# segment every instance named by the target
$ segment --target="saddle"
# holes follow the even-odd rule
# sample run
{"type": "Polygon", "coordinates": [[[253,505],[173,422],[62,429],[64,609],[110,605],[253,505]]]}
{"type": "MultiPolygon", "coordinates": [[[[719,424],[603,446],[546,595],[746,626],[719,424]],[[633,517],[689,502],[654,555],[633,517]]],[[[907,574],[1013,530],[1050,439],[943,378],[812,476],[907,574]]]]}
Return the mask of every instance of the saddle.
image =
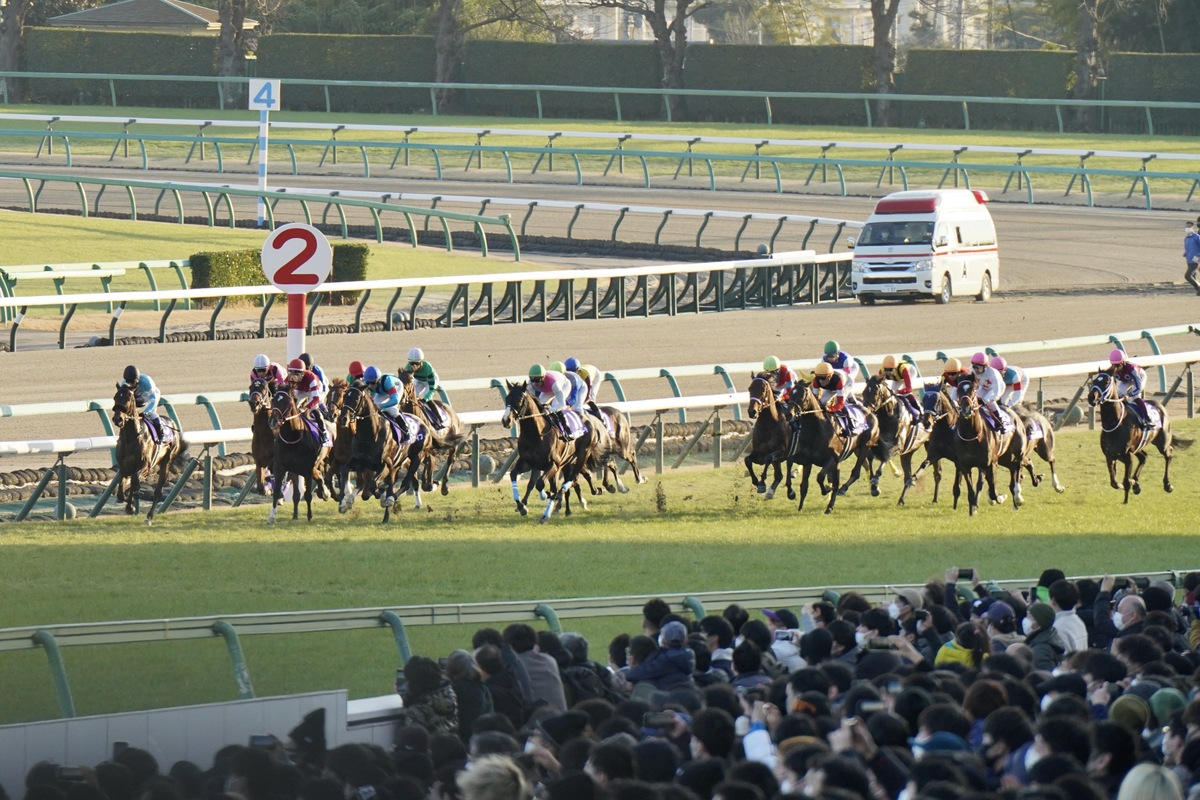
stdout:
{"type": "Polygon", "coordinates": [[[448,421],[438,405],[433,400],[420,400],[422,410],[430,424],[435,430],[440,430],[446,426],[448,421]]]}
{"type": "Polygon", "coordinates": [[[392,429],[398,445],[405,446],[421,442],[425,437],[425,429],[417,418],[413,414],[402,413],[396,418],[385,416],[392,429]],[[407,431],[401,431],[398,417],[403,418],[407,431]]]}
{"type": "Polygon", "coordinates": [[[573,441],[587,433],[589,429],[587,424],[582,415],[572,409],[567,408],[558,413],[560,413],[561,424],[557,427],[564,440],[573,441]]]}
{"type": "MultiPolygon", "coordinates": [[[[867,430],[867,424],[864,410],[859,406],[852,404],[846,404],[842,410],[833,414],[842,424],[839,434],[848,439],[858,435],[867,430]]],[[[839,429],[835,425],[835,430],[839,429]]]]}
{"type": "Polygon", "coordinates": [[[331,446],[332,443],[330,439],[328,430],[324,423],[313,417],[305,415],[302,419],[310,435],[312,435],[319,447],[331,446]]]}
{"type": "Polygon", "coordinates": [[[1132,414],[1134,419],[1139,421],[1143,428],[1150,430],[1158,430],[1161,426],[1161,416],[1156,408],[1149,403],[1140,404],[1134,399],[1127,399],[1124,401],[1128,411],[1132,414]]]}
{"type": "Polygon", "coordinates": [[[1012,421],[1008,414],[1001,412],[998,417],[994,416],[987,407],[980,405],[980,411],[988,427],[993,431],[999,434],[1004,435],[1013,432],[1012,421]]]}
{"type": "Polygon", "coordinates": [[[151,440],[157,445],[166,445],[174,442],[175,438],[175,433],[173,427],[168,425],[164,425],[161,417],[156,422],[149,418],[143,417],[145,423],[150,434],[151,440]]]}

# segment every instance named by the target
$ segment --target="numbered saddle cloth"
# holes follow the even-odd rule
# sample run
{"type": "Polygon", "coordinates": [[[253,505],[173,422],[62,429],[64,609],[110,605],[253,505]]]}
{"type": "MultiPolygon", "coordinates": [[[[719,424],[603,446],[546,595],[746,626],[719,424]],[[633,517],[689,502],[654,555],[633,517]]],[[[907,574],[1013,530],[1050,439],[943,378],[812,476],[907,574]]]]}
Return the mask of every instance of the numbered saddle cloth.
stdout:
{"type": "MultiPolygon", "coordinates": [[[[1161,427],[1161,416],[1157,408],[1149,403],[1145,403],[1145,421],[1150,428],[1157,429],[1161,427]]],[[[1130,401],[1126,401],[1127,410],[1133,414],[1134,419],[1141,420],[1143,416],[1135,402],[1130,401]]]]}
{"type": "Polygon", "coordinates": [[[616,433],[615,426],[611,415],[603,409],[600,409],[599,418],[603,423],[608,432],[610,437],[615,438],[617,434],[616,433]]]}
{"type": "Polygon", "coordinates": [[[585,434],[588,430],[587,424],[579,413],[571,409],[566,409],[562,412],[564,421],[565,435],[568,440],[574,440],[585,434]]]}
{"type": "Polygon", "coordinates": [[[402,446],[406,446],[421,442],[425,437],[425,428],[413,414],[402,413],[396,418],[388,417],[388,421],[392,426],[397,442],[402,446]],[[402,432],[398,422],[398,418],[403,418],[407,432],[402,432]]]}
{"type": "Polygon", "coordinates": [[[160,417],[157,423],[151,421],[146,419],[147,426],[151,439],[157,444],[165,445],[172,443],[175,439],[175,434],[173,428],[169,425],[164,424],[160,417]]]}
{"type": "Polygon", "coordinates": [[[868,426],[864,410],[860,407],[848,404],[845,408],[845,413],[849,422],[848,429],[850,436],[856,436],[866,431],[868,426]]]}
{"type": "Polygon", "coordinates": [[[1000,416],[994,416],[989,409],[981,406],[980,410],[989,428],[998,433],[1010,433],[1013,429],[1013,422],[1011,417],[1005,412],[1001,411],[1000,416]]]}
{"type": "Polygon", "coordinates": [[[1045,434],[1039,422],[1032,418],[1027,418],[1025,422],[1025,428],[1028,441],[1031,444],[1043,438],[1045,434]]]}

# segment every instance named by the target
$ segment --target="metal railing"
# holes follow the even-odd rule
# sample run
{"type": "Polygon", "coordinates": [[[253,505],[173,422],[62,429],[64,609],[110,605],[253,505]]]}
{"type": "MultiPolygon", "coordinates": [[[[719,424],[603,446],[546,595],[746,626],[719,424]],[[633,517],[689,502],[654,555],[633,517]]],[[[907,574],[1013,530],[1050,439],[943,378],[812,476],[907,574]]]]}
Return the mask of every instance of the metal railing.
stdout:
{"type": "MultiPolygon", "coordinates": [[[[1063,110],[1076,108],[1103,109],[1137,108],[1143,110],[1149,135],[1154,135],[1154,109],[1199,111],[1200,103],[1172,101],[1083,100],[1047,98],[982,97],[966,95],[940,95],[763,91],[574,86],[525,84],[450,83],[279,78],[283,86],[315,86],[323,89],[326,113],[332,113],[331,88],[415,89],[428,92],[432,115],[437,116],[437,92],[447,90],[491,91],[509,94],[533,94],[539,118],[543,118],[543,94],[598,94],[612,96],[615,119],[622,121],[621,96],[654,96],[662,99],[662,107],[668,122],[673,122],[670,98],[691,97],[758,99],[763,103],[763,119],[768,126],[774,122],[773,101],[786,100],[851,101],[862,104],[862,125],[874,127],[873,106],[881,101],[900,104],[913,102],[947,104],[961,109],[964,129],[970,129],[970,105],[1012,106],[1042,106],[1053,110],[1060,134],[1065,131],[1063,110]]],[[[226,103],[223,86],[231,83],[248,84],[249,78],[203,76],[136,75],[113,73],[58,73],[0,72],[0,79],[103,82],[107,84],[112,105],[117,106],[116,82],[121,81],[208,83],[215,88],[218,106],[224,110],[226,103]]],[[[0,80],[0,101],[10,104],[8,80],[0,80]]]]}

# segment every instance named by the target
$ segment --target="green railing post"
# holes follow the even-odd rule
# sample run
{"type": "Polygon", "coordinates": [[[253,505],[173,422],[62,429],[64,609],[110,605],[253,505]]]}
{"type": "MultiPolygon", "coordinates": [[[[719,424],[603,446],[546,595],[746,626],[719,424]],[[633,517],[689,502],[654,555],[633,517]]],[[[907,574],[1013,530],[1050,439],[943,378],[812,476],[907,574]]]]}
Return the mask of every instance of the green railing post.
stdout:
{"type": "MultiPolygon", "coordinates": [[[[1159,346],[1155,338],[1151,332],[1143,330],[1140,336],[1148,342],[1152,352],[1156,356],[1161,354],[1159,346]]],[[[1164,366],[1160,365],[1157,368],[1160,381],[1160,388],[1165,394],[1166,390],[1166,374],[1164,366]]]]}
{"type": "Polygon", "coordinates": [[[389,626],[393,632],[402,668],[412,657],[411,648],[403,621],[394,611],[386,610],[380,613],[381,624],[389,626]]]}
{"type": "Polygon", "coordinates": [[[707,616],[703,604],[699,598],[692,596],[686,596],[683,601],[683,606],[693,612],[696,619],[701,619],[707,616]]]}
{"type": "MultiPolygon", "coordinates": [[[[675,397],[681,397],[682,395],[676,378],[672,375],[668,369],[664,368],[660,370],[660,376],[666,379],[675,397]]],[[[679,420],[681,424],[686,424],[687,420],[687,411],[681,407],[678,411],[679,420]]]]}
{"type": "Polygon", "coordinates": [[[72,718],[76,716],[73,700],[62,656],[56,638],[47,630],[38,630],[32,637],[34,642],[43,647],[46,651],[49,664],[61,713],[63,718],[72,718]]]}
{"type": "MultiPolygon", "coordinates": [[[[732,394],[738,392],[731,377],[722,365],[715,365],[714,370],[715,374],[721,376],[728,391],[732,394]]],[[[733,405],[733,419],[739,421],[742,419],[740,405],[733,405]]]]}
{"type": "Polygon", "coordinates": [[[213,624],[214,635],[221,636],[225,641],[231,660],[240,699],[253,699],[255,696],[246,662],[241,647],[239,638],[235,628],[225,620],[219,620],[213,624]]]}
{"type": "Polygon", "coordinates": [[[535,615],[546,620],[547,624],[551,631],[557,634],[561,634],[562,630],[561,625],[556,613],[552,607],[545,603],[539,603],[534,610],[535,615]]]}

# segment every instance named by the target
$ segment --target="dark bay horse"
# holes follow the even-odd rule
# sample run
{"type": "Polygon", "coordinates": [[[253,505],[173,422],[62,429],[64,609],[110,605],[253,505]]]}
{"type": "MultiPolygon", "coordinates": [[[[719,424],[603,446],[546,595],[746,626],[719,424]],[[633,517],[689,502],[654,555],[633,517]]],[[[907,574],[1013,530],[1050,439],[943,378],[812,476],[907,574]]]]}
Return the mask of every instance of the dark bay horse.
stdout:
{"type": "Polygon", "coordinates": [[[758,493],[765,494],[765,499],[772,499],[778,486],[783,479],[782,467],[787,460],[791,439],[791,426],[775,396],[772,383],[761,375],[753,378],[748,390],[749,398],[748,415],[754,422],[749,450],[744,462],[758,493]],[[773,467],[774,471],[773,481],[769,489],[766,484],[767,471],[773,467]],[[761,464],[763,468],[761,476],[756,476],[754,464],[761,464]]]}
{"type": "Polygon", "coordinates": [[[932,465],[934,472],[934,485],[932,502],[937,503],[941,477],[941,462],[944,458],[953,461],[954,441],[956,437],[954,430],[958,420],[957,410],[951,400],[946,385],[930,383],[926,385],[922,400],[922,413],[921,426],[929,432],[925,447],[926,457],[906,485],[901,495],[901,503],[910,485],[914,484],[925,468],[932,465]]]}
{"type": "Polygon", "coordinates": [[[1170,420],[1164,407],[1156,401],[1145,401],[1160,414],[1160,425],[1151,429],[1144,429],[1134,414],[1127,407],[1125,401],[1118,397],[1116,382],[1109,372],[1100,372],[1094,379],[1088,394],[1088,402],[1093,406],[1099,406],[1101,426],[1100,445],[1107,463],[1112,489],[1124,489],[1124,502],[1128,503],[1130,491],[1140,495],[1139,475],[1147,459],[1147,447],[1153,443],[1165,459],[1163,490],[1170,493],[1173,488],[1169,478],[1170,463],[1173,456],[1173,437],[1170,420]],[[1124,464],[1123,481],[1118,485],[1116,473],[1118,463],[1124,464]],[[1133,458],[1137,460],[1136,468],[1132,464],[1133,458]]]}
{"type": "Polygon", "coordinates": [[[587,433],[572,441],[565,440],[556,426],[548,421],[545,411],[528,390],[526,384],[506,382],[507,391],[502,422],[506,427],[515,422],[518,428],[517,456],[509,473],[516,510],[524,517],[528,512],[527,501],[535,486],[544,485],[548,487],[550,496],[540,522],[549,522],[555,504],[561,500],[565,505],[565,515],[571,515],[569,490],[587,466],[593,435],[591,426],[587,433]],[[529,471],[530,477],[523,497],[520,493],[517,481],[519,475],[529,471]],[[556,489],[557,479],[561,476],[563,483],[561,489],[556,489]]]}
{"type": "MultiPolygon", "coordinates": [[[[643,484],[647,482],[646,477],[641,474],[637,460],[637,448],[633,429],[623,414],[613,406],[596,406],[603,416],[598,420],[610,435],[611,441],[609,445],[612,454],[626,462],[633,472],[636,484],[643,484]],[[607,426],[604,416],[611,425],[611,431],[607,426]]],[[[628,487],[621,481],[619,472],[610,460],[609,468],[615,481],[617,491],[624,493],[629,491],[628,487]]],[[[605,478],[605,487],[612,491],[611,486],[605,478]]]]}
{"type": "Polygon", "coordinates": [[[789,499],[797,499],[792,487],[791,466],[794,462],[801,465],[801,483],[798,510],[802,510],[807,492],[810,472],[815,465],[818,469],[817,481],[822,493],[830,496],[824,513],[832,513],[837,495],[845,492],[840,482],[840,465],[852,456],[856,457],[852,477],[857,475],[864,464],[870,469],[871,450],[878,437],[878,423],[871,412],[866,412],[866,430],[848,437],[843,435],[841,421],[835,419],[823,407],[807,382],[798,380],[792,394],[798,426],[788,455],[786,485],[789,499]],[[824,484],[828,477],[830,485],[824,484]]]}
{"type": "Polygon", "coordinates": [[[981,475],[987,483],[990,501],[995,504],[1004,501],[995,491],[997,468],[1008,468],[1014,509],[1019,508],[1023,501],[1020,484],[1021,472],[1026,456],[1026,442],[1024,426],[1013,415],[1009,415],[1013,430],[1005,434],[995,430],[985,421],[981,406],[974,393],[974,382],[962,381],[958,388],[957,423],[954,428],[954,461],[956,468],[954,489],[955,509],[960,495],[960,481],[966,479],[970,516],[978,511],[978,486],[972,474],[981,475]]]}
{"type": "MultiPolygon", "coordinates": [[[[174,441],[164,444],[155,441],[137,405],[133,388],[118,383],[112,410],[112,421],[117,431],[116,466],[118,472],[117,497],[119,502],[125,502],[125,512],[131,515],[140,512],[140,482],[143,475],[149,480],[157,473],[154,491],[145,523],[151,525],[158,504],[161,500],[164,487],[170,467],[184,456],[186,448],[181,431],[175,430],[174,441]]],[[[169,420],[162,421],[164,427],[171,424],[169,420]]]]}
{"type": "MultiPolygon", "coordinates": [[[[384,511],[383,523],[390,521],[391,510],[398,495],[412,489],[416,497],[415,508],[422,507],[417,471],[427,458],[432,447],[432,439],[425,425],[414,416],[408,415],[405,421],[410,441],[400,442],[392,425],[376,407],[367,389],[354,386],[347,388],[339,414],[339,427],[354,427],[351,454],[347,469],[356,470],[364,501],[376,495],[384,511]]],[[[355,490],[350,488],[343,498],[338,510],[347,511],[354,502],[355,490]]]]}
{"type": "Polygon", "coordinates": [[[347,471],[345,467],[350,458],[354,430],[343,428],[340,422],[341,418],[340,411],[349,385],[343,378],[331,378],[326,398],[326,407],[335,425],[333,445],[326,459],[326,467],[324,471],[324,479],[332,498],[340,503],[344,498],[346,490],[347,471]]]}
{"type": "Polygon", "coordinates": [[[247,395],[247,401],[252,413],[252,427],[251,452],[255,466],[254,480],[256,481],[256,490],[259,495],[266,495],[265,478],[270,472],[271,465],[274,458],[275,438],[270,426],[270,405],[271,397],[274,392],[274,384],[266,379],[255,379],[250,385],[247,395]]]}
{"type": "Polygon", "coordinates": [[[293,503],[293,520],[297,520],[302,485],[308,520],[312,519],[312,498],[315,487],[320,487],[321,479],[319,473],[322,450],[319,440],[312,435],[289,391],[280,388],[272,395],[270,415],[270,426],[275,438],[274,442],[272,507],[268,517],[268,523],[275,523],[277,508],[282,497],[285,483],[290,483],[293,503]]]}
{"type": "Polygon", "coordinates": [[[426,402],[440,415],[436,425],[425,408],[426,403],[418,400],[415,393],[412,371],[402,369],[397,373],[401,388],[399,404],[402,412],[413,414],[425,424],[432,438],[432,445],[422,471],[422,490],[433,491],[434,455],[443,451],[446,455],[446,460],[436,474],[443,474],[439,489],[442,496],[449,493],[449,472],[460,445],[467,439],[457,414],[451,406],[438,398],[426,402]]]}
{"type": "Polygon", "coordinates": [[[1049,465],[1052,485],[1056,492],[1063,493],[1065,489],[1058,479],[1056,472],[1055,441],[1056,435],[1048,419],[1041,413],[1035,410],[1017,409],[1012,409],[1024,427],[1027,442],[1025,446],[1027,450],[1025,464],[1032,486],[1038,487],[1043,479],[1043,475],[1035,473],[1031,456],[1035,454],[1049,465]],[[1035,430],[1035,425],[1041,431],[1035,430]]]}
{"type": "Polygon", "coordinates": [[[913,417],[901,398],[893,391],[882,377],[876,375],[867,380],[863,394],[863,404],[875,414],[879,424],[880,432],[874,455],[879,465],[870,478],[872,496],[879,496],[878,483],[884,464],[889,463],[894,456],[899,456],[904,479],[904,487],[898,500],[898,505],[903,505],[905,492],[915,481],[912,466],[913,456],[929,441],[929,430],[913,417]]]}

